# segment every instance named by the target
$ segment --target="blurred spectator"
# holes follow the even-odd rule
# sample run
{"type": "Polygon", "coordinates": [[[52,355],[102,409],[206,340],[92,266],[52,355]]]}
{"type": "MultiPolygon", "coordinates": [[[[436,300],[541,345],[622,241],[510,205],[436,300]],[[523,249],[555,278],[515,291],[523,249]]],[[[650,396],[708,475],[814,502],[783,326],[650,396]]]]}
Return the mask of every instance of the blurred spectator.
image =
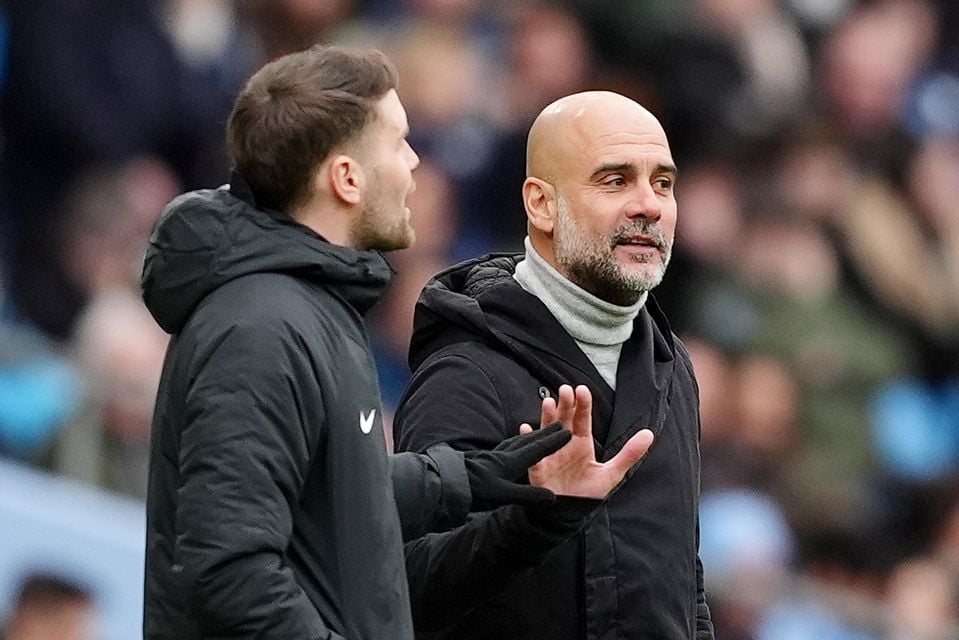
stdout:
{"type": "Polygon", "coordinates": [[[705,492],[700,501],[700,553],[704,567],[707,591],[711,600],[716,637],[731,640],[749,640],[761,614],[784,588],[795,549],[794,535],[778,506],[759,492],[739,489],[705,492]]]}
{"type": "Polygon", "coordinates": [[[695,337],[686,341],[695,367],[700,389],[703,471],[702,483],[705,490],[749,489],[764,490],[776,497],[792,496],[793,490],[788,484],[801,457],[803,446],[799,415],[800,401],[799,385],[789,368],[777,358],[759,354],[733,357],[695,337]]]}
{"type": "Polygon", "coordinates": [[[152,413],[168,338],[158,327],[133,290],[116,288],[100,291],[78,321],[73,347],[77,365],[90,386],[85,415],[73,426],[75,433],[69,434],[60,451],[59,465],[61,470],[81,479],[98,483],[120,492],[141,498],[146,497],[149,445],[152,413]]]}
{"type": "Polygon", "coordinates": [[[939,32],[938,15],[933,4],[925,0],[881,0],[862,4],[845,17],[828,36],[821,51],[820,82],[828,115],[856,154],[857,158],[875,168],[886,170],[895,165],[897,158],[893,156],[902,148],[902,128],[900,118],[917,74],[930,63],[937,47],[936,38],[939,32]]]}
{"type": "Polygon", "coordinates": [[[179,185],[166,167],[153,159],[143,158],[114,169],[104,169],[84,175],[68,198],[61,235],[63,263],[67,265],[73,282],[88,301],[77,319],[71,337],[72,356],[88,385],[85,412],[62,438],[57,466],[69,475],[139,497],[145,496],[150,422],[167,339],[140,302],[138,278],[149,234],[164,204],[176,194],[179,185]]]}
{"type": "Polygon", "coordinates": [[[2,637],[6,640],[93,640],[95,611],[93,597],[83,586],[57,576],[36,574],[25,577],[12,613],[8,620],[2,637]]]}
{"type": "Polygon", "coordinates": [[[713,345],[695,336],[686,336],[684,341],[696,372],[700,391],[700,416],[702,432],[701,439],[702,446],[709,447],[727,440],[733,437],[736,427],[737,407],[730,400],[735,398],[736,388],[733,361],[729,356],[713,345]]]}
{"type": "Polygon", "coordinates": [[[798,532],[800,552],[797,566],[804,578],[838,593],[844,593],[850,597],[875,603],[883,596],[884,586],[888,574],[905,552],[896,548],[896,543],[883,538],[876,520],[863,513],[859,522],[850,526],[842,527],[806,520],[798,532]]]}
{"type": "Polygon", "coordinates": [[[763,459],[771,470],[780,467],[790,454],[800,448],[800,396],[799,385],[792,372],[783,362],[773,357],[757,354],[744,357],[738,365],[737,387],[732,398],[739,410],[736,416],[736,434],[743,445],[763,459]]]}
{"type": "Polygon", "coordinates": [[[57,338],[65,338],[86,298],[70,280],[67,266],[59,262],[55,245],[65,193],[81,173],[100,163],[121,163],[146,153],[161,157],[188,186],[211,185],[225,173],[221,129],[224,113],[216,108],[222,100],[193,82],[174,49],[159,17],[157,3],[147,0],[133,0],[118,4],[105,0],[10,0],[7,4],[10,37],[6,84],[0,100],[0,127],[4,136],[0,183],[14,241],[9,292],[16,311],[25,319],[57,338]]]}
{"type": "Polygon", "coordinates": [[[929,558],[914,558],[899,565],[891,575],[886,599],[890,630],[886,640],[952,640],[959,636],[959,578],[944,565],[929,558]]]}
{"type": "Polygon", "coordinates": [[[119,165],[92,167],[80,174],[67,195],[62,218],[54,234],[58,260],[65,266],[71,282],[88,300],[101,291],[118,288],[137,291],[142,259],[150,232],[165,203],[179,191],[178,181],[167,166],[152,157],[138,157],[119,165]]]}

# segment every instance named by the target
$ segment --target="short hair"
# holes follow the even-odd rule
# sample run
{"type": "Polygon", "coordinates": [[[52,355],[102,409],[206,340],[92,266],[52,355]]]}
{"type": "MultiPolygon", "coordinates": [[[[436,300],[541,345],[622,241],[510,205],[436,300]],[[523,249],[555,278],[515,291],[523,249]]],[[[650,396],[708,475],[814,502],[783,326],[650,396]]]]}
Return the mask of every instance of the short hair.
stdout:
{"type": "Polygon", "coordinates": [[[227,125],[228,145],[234,168],[247,182],[259,206],[286,212],[310,195],[310,179],[315,168],[339,146],[358,136],[376,116],[376,103],[398,84],[397,72],[390,60],[379,50],[317,45],[308,49],[287,55],[267,64],[251,77],[237,98],[227,125]]]}

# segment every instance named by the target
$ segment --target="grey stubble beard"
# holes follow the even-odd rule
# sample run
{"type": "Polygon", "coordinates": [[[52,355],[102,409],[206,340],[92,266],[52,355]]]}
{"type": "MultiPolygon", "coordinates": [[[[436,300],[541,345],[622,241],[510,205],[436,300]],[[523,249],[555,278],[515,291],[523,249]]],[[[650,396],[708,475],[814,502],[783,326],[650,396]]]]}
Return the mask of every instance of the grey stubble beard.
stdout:
{"type": "MultiPolygon", "coordinates": [[[[628,306],[636,303],[644,293],[652,289],[662,281],[672,253],[672,243],[666,239],[657,224],[641,217],[618,228],[608,237],[590,235],[581,228],[571,214],[568,203],[562,195],[557,196],[557,224],[554,236],[554,254],[559,265],[563,267],[572,282],[598,298],[619,306],[628,306]],[[630,234],[640,234],[655,238],[660,250],[661,262],[653,273],[628,273],[616,258],[615,248],[619,239],[630,234]]],[[[637,256],[635,262],[649,262],[646,256],[637,256]]]]}

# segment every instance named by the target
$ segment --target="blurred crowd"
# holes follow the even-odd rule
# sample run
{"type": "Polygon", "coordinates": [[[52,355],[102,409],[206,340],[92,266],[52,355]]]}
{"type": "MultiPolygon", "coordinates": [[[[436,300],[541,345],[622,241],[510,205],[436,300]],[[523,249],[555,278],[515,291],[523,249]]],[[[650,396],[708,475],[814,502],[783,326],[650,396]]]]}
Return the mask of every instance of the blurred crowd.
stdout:
{"type": "Polygon", "coordinates": [[[147,237],[164,203],[183,190],[221,185],[228,177],[223,128],[234,96],[250,74],[267,60],[319,41],[381,47],[397,64],[414,147],[422,159],[410,203],[418,242],[390,257],[398,276],[370,321],[385,405],[394,409],[408,377],[406,355],[416,294],[432,274],[459,259],[493,251],[521,249],[526,225],[519,192],[524,175],[526,131],[540,108],[560,96],[586,89],[612,89],[640,101],[663,121],[678,165],[679,225],[672,264],[656,296],[692,354],[701,389],[703,457],[701,543],[718,640],[954,640],[959,637],[959,3],[949,0],[130,0],[0,0],[0,455],[131,496],[144,496],[151,410],[167,338],[139,302],[138,275],[147,237]]]}

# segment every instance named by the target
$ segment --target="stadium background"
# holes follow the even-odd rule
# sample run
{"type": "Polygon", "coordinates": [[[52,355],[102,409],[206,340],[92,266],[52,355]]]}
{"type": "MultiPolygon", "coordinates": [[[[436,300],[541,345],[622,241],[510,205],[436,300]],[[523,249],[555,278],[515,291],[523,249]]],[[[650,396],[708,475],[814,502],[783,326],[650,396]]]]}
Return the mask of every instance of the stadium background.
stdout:
{"type": "Polygon", "coordinates": [[[612,89],[638,99],[663,120],[678,164],[679,225],[673,261],[657,296],[693,355],[701,387],[703,440],[702,552],[718,640],[954,640],[959,637],[959,4],[951,0],[630,0],[512,1],[448,0],[0,0],[0,627],[16,606],[18,589],[29,574],[52,574],[91,593],[96,639],[121,640],[138,637],[144,491],[150,414],[166,340],[139,302],[136,279],[146,237],[162,206],[180,190],[221,185],[229,174],[222,143],[225,116],[244,79],[266,60],[319,41],[379,46],[397,62],[414,145],[422,159],[411,204],[418,242],[391,257],[399,276],[370,321],[386,404],[394,408],[407,377],[405,354],[415,296],[431,274],[465,256],[520,247],[525,225],[520,198],[526,130],[539,109],[558,96],[585,89],[612,89]]]}

